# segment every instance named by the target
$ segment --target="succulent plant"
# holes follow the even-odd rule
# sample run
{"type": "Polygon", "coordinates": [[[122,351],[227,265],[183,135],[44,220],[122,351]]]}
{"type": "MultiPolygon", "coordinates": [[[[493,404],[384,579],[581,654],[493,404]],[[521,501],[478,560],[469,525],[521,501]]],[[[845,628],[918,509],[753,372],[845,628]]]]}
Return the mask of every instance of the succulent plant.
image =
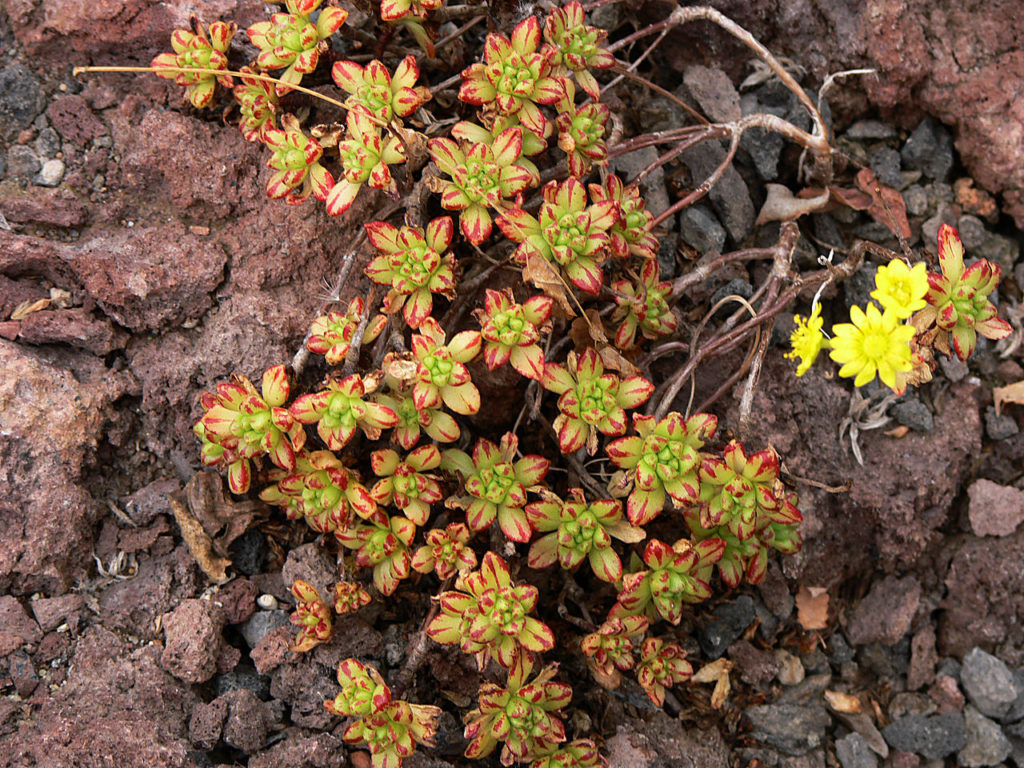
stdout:
{"type": "Polygon", "coordinates": [[[290,413],[296,421],[306,424],[316,424],[318,434],[331,451],[338,451],[345,447],[359,428],[371,439],[378,438],[382,430],[396,426],[399,418],[390,408],[365,398],[375,390],[379,380],[375,377],[365,377],[355,374],[340,380],[329,379],[326,390],[301,396],[292,404],[290,413]]]}
{"type": "Polygon", "coordinates": [[[288,648],[295,652],[304,652],[330,639],[333,633],[331,611],[318,592],[310,583],[297,579],[292,586],[291,591],[296,600],[296,610],[288,619],[301,628],[294,642],[288,648]]]}
{"type": "Polygon", "coordinates": [[[304,74],[310,74],[316,69],[320,54],[327,49],[326,40],[338,30],[348,17],[348,11],[331,6],[321,9],[316,22],[312,22],[310,17],[321,5],[322,0],[285,0],[287,13],[274,13],[269,21],[258,22],[247,29],[248,38],[260,51],[256,61],[259,67],[266,70],[286,69],[278,78],[282,83],[276,87],[279,97],[292,90],[287,86],[299,84],[304,74]]]}
{"type": "MultiPolygon", "coordinates": [[[[312,323],[305,348],[314,353],[324,355],[328,364],[334,366],[344,362],[365,309],[365,303],[361,297],[355,297],[349,304],[344,314],[333,312],[316,317],[312,323]]],[[[362,337],[362,343],[367,344],[373,341],[383,330],[388,319],[380,314],[369,321],[362,337]]]]}
{"type": "Polygon", "coordinates": [[[643,615],[626,616],[619,618],[608,618],[596,631],[584,637],[581,643],[581,649],[590,666],[606,678],[613,678],[617,670],[625,671],[633,668],[635,664],[633,652],[637,645],[633,639],[644,636],[649,626],[649,620],[643,615]]]}
{"type": "Polygon", "coordinates": [[[427,473],[441,465],[441,454],[435,445],[424,445],[415,449],[403,460],[398,453],[390,449],[374,451],[371,455],[371,465],[375,474],[382,478],[373,487],[369,494],[381,505],[394,504],[410,520],[418,526],[424,526],[428,519],[431,505],[440,501],[443,497],[437,477],[427,473]]]}
{"type": "Polygon", "coordinates": [[[332,68],[332,78],[337,86],[350,94],[345,103],[349,109],[365,111],[368,115],[386,125],[395,117],[402,118],[408,117],[430,98],[430,90],[414,85],[420,74],[415,58],[412,54],[399,62],[393,77],[381,61],[371,60],[365,67],[355,62],[344,60],[335,63],[332,68]]]}
{"type": "Polygon", "coordinates": [[[603,184],[592,184],[588,187],[593,203],[612,202],[616,205],[616,220],[608,230],[611,252],[616,258],[625,258],[632,255],[651,260],[657,259],[660,244],[650,230],[654,217],[648,210],[636,184],[625,186],[616,174],[608,174],[603,184]]]}
{"type": "Polygon", "coordinates": [[[554,75],[561,76],[572,72],[579,84],[594,101],[600,100],[600,87],[589,68],[606,69],[615,65],[614,55],[599,46],[607,38],[607,30],[585,24],[585,13],[582,4],[574,0],[562,7],[553,9],[546,19],[544,28],[545,48],[554,75]]]}
{"type": "Polygon", "coordinates": [[[316,139],[305,135],[294,115],[286,114],[281,117],[282,129],[268,128],[263,131],[263,142],[273,152],[266,165],[275,170],[266,187],[267,195],[273,199],[283,198],[287,204],[300,204],[312,196],[321,201],[327,200],[335,181],[320,161],[324,150],[316,139]]]}
{"type": "Polygon", "coordinates": [[[382,595],[392,595],[400,581],[410,575],[411,556],[408,550],[417,529],[413,522],[402,516],[389,516],[381,509],[357,525],[335,534],[342,546],[356,551],[356,564],[363,568],[373,568],[373,583],[382,595]]]}
{"type": "Polygon", "coordinates": [[[613,342],[621,349],[630,349],[635,345],[637,330],[644,338],[654,339],[662,335],[669,335],[675,332],[678,321],[669,306],[667,300],[671,293],[671,283],[661,282],[659,276],[659,266],[657,260],[647,260],[642,265],[639,278],[635,283],[627,280],[615,280],[611,286],[616,307],[612,315],[612,323],[620,323],[613,342]]]}
{"type": "Polygon", "coordinates": [[[787,503],[784,496],[780,496],[778,475],[780,470],[778,455],[770,448],[748,456],[742,444],[733,439],[724,449],[722,458],[705,455],[700,468],[700,515],[702,527],[708,528],[725,525],[739,540],[749,539],[769,519],[770,515],[787,503]]]}
{"type": "Polygon", "coordinates": [[[365,184],[372,188],[385,190],[393,194],[397,191],[388,165],[404,163],[406,159],[405,148],[397,135],[391,134],[382,138],[381,129],[365,110],[349,110],[346,120],[347,132],[344,139],[337,142],[342,169],[325,201],[327,211],[330,216],[342,215],[352,204],[360,188],[365,184]]]}
{"type": "Polygon", "coordinates": [[[480,393],[473,384],[466,364],[478,355],[481,347],[481,335],[475,331],[464,331],[457,333],[447,344],[444,332],[433,318],[428,317],[420,323],[419,333],[412,336],[412,350],[417,362],[412,398],[418,409],[434,408],[442,403],[457,414],[470,415],[480,411],[480,393]]]}
{"type": "Polygon", "coordinates": [[[570,174],[578,178],[588,174],[594,164],[606,165],[608,153],[605,138],[606,127],[611,115],[609,108],[603,104],[591,102],[581,105],[575,105],[575,88],[570,80],[565,82],[565,96],[556,104],[558,114],[555,121],[559,132],[558,145],[566,154],[570,174]]]}
{"type": "Polygon", "coordinates": [[[411,564],[413,569],[421,573],[435,572],[440,579],[449,579],[458,572],[470,571],[477,567],[477,558],[475,552],[467,545],[472,534],[464,523],[450,523],[446,528],[429,530],[426,535],[426,544],[418,549],[414,555],[411,564]]]}
{"type": "Polygon", "coordinates": [[[249,67],[241,67],[240,83],[233,88],[233,96],[239,105],[241,116],[239,123],[240,130],[247,141],[265,143],[267,131],[276,127],[275,122],[278,106],[278,99],[274,85],[270,82],[251,76],[257,74],[249,67]]]}
{"type": "Polygon", "coordinates": [[[172,33],[171,42],[174,53],[161,53],[150,62],[158,76],[165,79],[173,79],[177,84],[186,88],[186,96],[195,108],[200,109],[211,104],[217,82],[227,88],[233,87],[230,75],[190,72],[163,72],[164,68],[228,70],[227,50],[237,29],[237,24],[217,21],[211,24],[205,34],[196,17],[191,16],[192,31],[177,29],[172,33]]]}
{"type": "Polygon", "coordinates": [[[355,612],[372,602],[372,596],[356,582],[342,582],[335,584],[335,599],[333,607],[336,614],[342,615],[355,612]]]}
{"type": "Polygon", "coordinates": [[[507,363],[523,376],[537,381],[542,377],[545,365],[544,354],[538,343],[542,331],[549,330],[553,299],[545,296],[533,296],[522,304],[515,303],[511,290],[499,291],[487,289],[484,308],[474,313],[481,325],[481,336],[483,340],[483,358],[489,369],[494,370],[507,363]]]}
{"type": "Polygon", "coordinates": [[[662,638],[648,638],[644,643],[641,650],[641,658],[636,671],[638,681],[656,706],[663,706],[666,688],[670,687],[691,678],[693,674],[692,666],[685,660],[685,652],[678,643],[672,642],[666,643],[662,638]]]}

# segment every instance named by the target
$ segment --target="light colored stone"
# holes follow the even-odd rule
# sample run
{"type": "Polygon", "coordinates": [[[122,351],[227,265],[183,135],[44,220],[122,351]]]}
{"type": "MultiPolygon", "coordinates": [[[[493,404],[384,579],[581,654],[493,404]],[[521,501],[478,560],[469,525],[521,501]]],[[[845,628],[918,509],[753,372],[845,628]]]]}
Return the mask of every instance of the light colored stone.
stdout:
{"type": "Polygon", "coordinates": [[[1008,486],[1003,486],[986,479],[978,479],[969,488],[969,505],[968,512],[970,523],[975,535],[1007,536],[1013,533],[1017,527],[1024,519],[1024,491],[1008,486]]]}

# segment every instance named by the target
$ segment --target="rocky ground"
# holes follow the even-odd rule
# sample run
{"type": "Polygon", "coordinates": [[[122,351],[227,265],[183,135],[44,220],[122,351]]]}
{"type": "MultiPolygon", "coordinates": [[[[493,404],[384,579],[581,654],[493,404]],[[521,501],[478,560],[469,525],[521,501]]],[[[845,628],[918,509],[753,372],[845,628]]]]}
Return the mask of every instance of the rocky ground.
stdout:
{"type": "MultiPolygon", "coordinates": [[[[0,26],[0,364],[0,686],[0,766],[248,766],[252,768],[329,768],[367,765],[366,755],[343,747],[338,719],[324,712],[339,659],[354,655],[400,669],[416,625],[413,597],[364,611],[329,643],[299,657],[288,651],[289,584],[296,578],[326,585],[335,568],[303,534],[197,474],[197,395],[236,370],[251,376],[293,356],[354,229],[384,198],[363,195],[344,221],[328,220],[320,207],[287,207],[266,201],[260,152],[234,131],[180,106],[180,95],[161,80],[123,75],[71,77],[74,63],[147,63],[191,12],[252,23],[264,13],[257,2],[4,0],[0,26]],[[260,522],[231,544],[232,580],[211,586],[181,538],[172,503],[191,481],[211,519],[253,514],[260,522]]],[[[668,712],[655,711],[635,683],[580,700],[569,732],[600,735],[611,766],[842,768],[1024,765],[1024,500],[1019,406],[993,407],[993,388],[1024,380],[1019,347],[983,343],[970,365],[943,363],[934,381],[886,407],[887,423],[872,429],[872,402],[863,408],[825,365],[796,380],[778,334],[754,399],[753,437],[778,449],[801,492],[805,546],[798,555],[773,564],[764,584],[725,596],[687,616],[680,630],[696,666],[722,658],[732,661],[732,694],[722,710],[712,710],[708,684],[680,689],[668,712]],[[852,456],[853,433],[864,465],[852,456]]],[[[939,223],[957,225],[969,254],[999,263],[1004,273],[1001,312],[1021,335],[1021,229],[1024,225],[1024,22],[1014,1],[717,2],[775,51],[801,65],[808,88],[840,69],[873,65],[878,75],[842,81],[828,95],[839,148],[903,194],[915,248],[933,250],[939,223]]],[[[710,197],[673,221],[663,252],[720,250],[776,240],[777,227],[753,227],[766,183],[785,180],[797,157],[779,138],[749,137],[736,167],[710,197]]],[[[770,81],[738,92],[749,56],[700,25],[671,38],[658,65],[689,73],[679,91],[709,114],[762,111],[800,119],[792,97],[770,81]]],[[[896,247],[887,228],[856,212],[841,210],[804,219],[799,255],[810,264],[825,244],[848,246],[856,236],[896,247]]],[[[456,705],[476,693],[474,669],[435,647],[428,653],[420,687],[444,687],[456,705]]],[[[436,748],[407,761],[409,767],[463,765],[461,725],[446,713],[436,748]]],[[[654,130],[682,120],[668,100],[622,98],[617,107],[654,130]]],[[[834,299],[862,303],[873,281],[869,265],[834,299]]],[[[740,271],[701,291],[750,292],[753,275],[740,271]]],[[[654,173],[645,192],[653,208],[667,206],[669,178],[654,173]]],[[[642,155],[621,160],[625,174],[650,162],[642,155]]],[[[736,419],[735,402],[716,406],[726,425],[736,419]]],[[[683,159],[694,173],[709,159],[696,152],[683,159]]],[[[697,395],[715,389],[711,370],[697,395]]],[[[588,676],[580,663],[568,675],[588,676]]]]}

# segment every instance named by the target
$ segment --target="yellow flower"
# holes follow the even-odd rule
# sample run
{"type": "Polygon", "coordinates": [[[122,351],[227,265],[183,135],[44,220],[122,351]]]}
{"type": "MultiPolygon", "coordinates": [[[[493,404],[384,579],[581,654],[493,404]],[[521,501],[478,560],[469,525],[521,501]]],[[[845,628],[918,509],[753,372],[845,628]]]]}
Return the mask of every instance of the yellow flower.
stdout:
{"type": "Polygon", "coordinates": [[[808,319],[798,315],[793,318],[797,326],[792,333],[790,341],[793,350],[785,355],[789,359],[801,359],[795,375],[798,377],[802,376],[814,362],[821,349],[828,345],[822,332],[823,320],[820,315],[820,305],[815,305],[808,319]]]}
{"type": "Polygon", "coordinates": [[[855,377],[854,386],[861,387],[872,381],[877,373],[884,384],[895,390],[897,386],[897,373],[910,371],[913,366],[910,343],[916,331],[912,325],[900,322],[901,318],[888,309],[883,315],[876,306],[872,304],[867,307],[867,314],[857,306],[851,308],[851,323],[840,324],[833,327],[830,357],[842,365],[838,375],[845,377],[855,377]]]}
{"type": "Polygon", "coordinates": [[[893,313],[900,319],[909,318],[913,313],[926,306],[925,296],[929,288],[926,265],[921,261],[910,268],[901,259],[897,258],[878,268],[876,276],[876,289],[870,295],[881,304],[884,311],[893,313]]]}

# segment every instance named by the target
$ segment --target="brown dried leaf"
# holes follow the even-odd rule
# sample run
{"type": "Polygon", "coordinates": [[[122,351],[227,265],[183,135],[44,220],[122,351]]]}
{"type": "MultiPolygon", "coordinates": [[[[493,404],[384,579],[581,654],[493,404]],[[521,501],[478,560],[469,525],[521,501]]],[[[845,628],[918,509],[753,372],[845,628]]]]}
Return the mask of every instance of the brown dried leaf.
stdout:
{"type": "Polygon", "coordinates": [[[522,275],[524,280],[531,283],[549,297],[553,298],[569,317],[573,317],[577,314],[569,300],[565,283],[556,269],[537,251],[531,250],[526,253],[526,263],[522,275]]]}
{"type": "Polygon", "coordinates": [[[869,168],[863,168],[858,173],[855,178],[858,187],[865,193],[871,196],[873,203],[865,210],[876,221],[886,226],[895,233],[907,239],[911,236],[910,226],[907,219],[905,202],[898,191],[881,183],[873,171],[869,168]]]}
{"type": "Polygon", "coordinates": [[[823,209],[830,202],[830,195],[827,189],[821,190],[809,197],[794,196],[788,187],[778,184],[766,184],[767,194],[766,199],[758,215],[755,226],[776,221],[792,221],[800,217],[823,209]]]}
{"type": "Polygon", "coordinates": [[[997,415],[999,414],[1003,403],[1024,404],[1024,379],[1002,387],[994,387],[993,394],[994,405],[997,415]]]}
{"type": "Polygon", "coordinates": [[[830,708],[838,712],[846,714],[856,714],[862,711],[862,705],[859,698],[839,691],[825,690],[824,696],[830,708]]]}
{"type": "Polygon", "coordinates": [[[583,316],[577,318],[573,321],[570,332],[570,336],[573,340],[577,349],[585,348],[592,345],[597,349],[603,365],[607,369],[620,372],[625,377],[642,375],[642,371],[626,358],[609,342],[599,313],[593,309],[588,309],[583,316]]]}
{"type": "Polygon", "coordinates": [[[35,301],[25,301],[19,304],[11,314],[10,319],[14,321],[20,320],[32,313],[46,309],[51,302],[51,298],[43,298],[35,301]]]}
{"type": "Polygon", "coordinates": [[[227,581],[226,569],[231,563],[230,559],[220,557],[215,554],[211,537],[206,533],[198,519],[194,516],[184,504],[172,496],[168,498],[171,507],[187,547],[205,574],[214,582],[219,584],[227,581]]]}
{"type": "Polygon", "coordinates": [[[818,630],[827,628],[829,595],[827,589],[820,587],[811,587],[801,586],[796,596],[796,603],[798,611],[798,621],[805,630],[818,630]]]}
{"type": "Polygon", "coordinates": [[[185,491],[189,509],[194,518],[201,524],[205,532],[212,540],[213,551],[220,556],[226,556],[232,542],[256,524],[259,518],[264,516],[265,507],[260,503],[249,501],[235,501],[227,496],[221,476],[215,471],[208,470],[195,473],[186,486],[185,491]]]}
{"type": "Polygon", "coordinates": [[[595,681],[604,688],[608,690],[615,690],[621,686],[622,680],[622,676],[618,669],[612,668],[611,674],[606,674],[600,669],[592,665],[588,665],[592,676],[595,681]]]}
{"type": "Polygon", "coordinates": [[[909,431],[909,427],[905,425],[901,425],[890,430],[883,431],[883,434],[890,437],[898,439],[904,437],[909,431]]]}
{"type": "Polygon", "coordinates": [[[711,698],[711,705],[713,709],[720,709],[724,704],[729,694],[731,688],[729,674],[735,664],[726,658],[721,658],[704,666],[694,674],[692,681],[699,683],[715,683],[711,698]]]}

